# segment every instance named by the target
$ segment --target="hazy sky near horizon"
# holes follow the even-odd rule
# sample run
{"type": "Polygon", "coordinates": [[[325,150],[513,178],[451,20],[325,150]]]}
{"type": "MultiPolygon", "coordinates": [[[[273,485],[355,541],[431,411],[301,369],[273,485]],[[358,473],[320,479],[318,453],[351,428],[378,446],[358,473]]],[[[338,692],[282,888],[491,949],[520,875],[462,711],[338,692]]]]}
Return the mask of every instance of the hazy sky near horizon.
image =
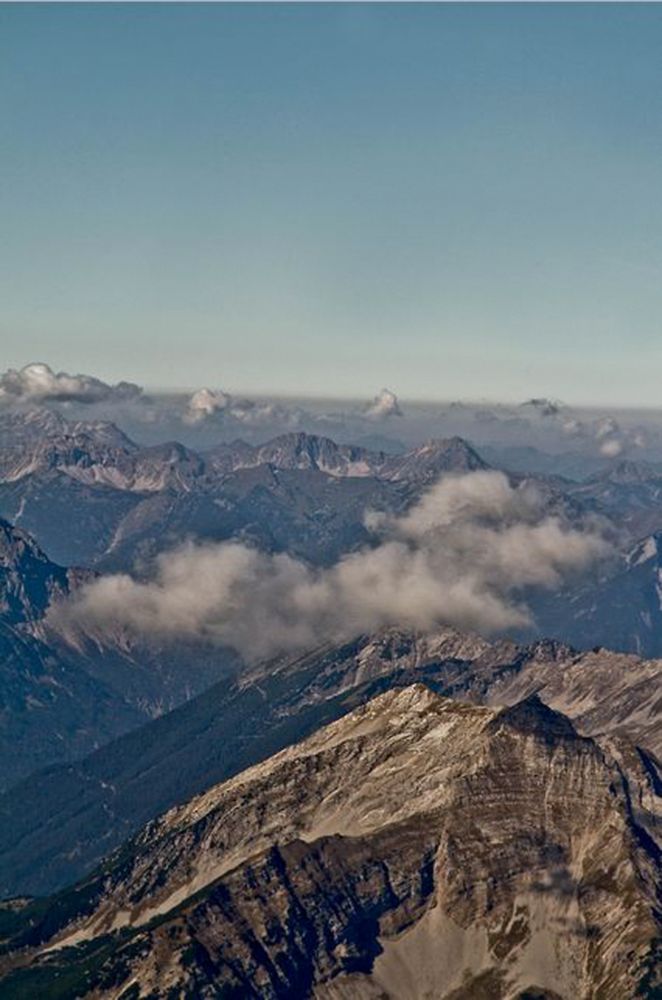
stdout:
{"type": "Polygon", "coordinates": [[[238,392],[367,397],[386,384],[404,398],[521,398],[546,394],[569,402],[659,405],[662,368],[662,6],[645,5],[213,5],[7,4],[0,7],[0,331],[3,368],[42,360],[58,368],[167,387],[208,385],[238,392]]]}

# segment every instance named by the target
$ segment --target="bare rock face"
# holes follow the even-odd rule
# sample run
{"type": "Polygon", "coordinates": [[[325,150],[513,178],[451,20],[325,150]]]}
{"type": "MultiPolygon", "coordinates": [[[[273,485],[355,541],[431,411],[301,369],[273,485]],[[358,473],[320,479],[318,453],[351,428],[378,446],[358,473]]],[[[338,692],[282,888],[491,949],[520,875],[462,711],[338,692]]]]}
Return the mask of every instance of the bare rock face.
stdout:
{"type": "Polygon", "coordinates": [[[619,738],[598,740],[580,735],[571,722],[533,696],[503,710],[453,702],[418,684],[381,695],[305,740],[164,814],[118,852],[92,878],[48,901],[16,907],[6,919],[3,997],[24,996],[31,982],[47,986],[65,971],[74,996],[119,997],[394,998],[555,998],[595,1000],[656,995],[655,947],[660,940],[660,773],[656,760],[619,738]]]}
{"type": "Polygon", "coordinates": [[[11,625],[27,622],[32,623],[43,617],[52,602],[65,595],[69,592],[70,577],[75,576],[75,572],[52,563],[29,535],[0,518],[0,618],[11,625]]]}

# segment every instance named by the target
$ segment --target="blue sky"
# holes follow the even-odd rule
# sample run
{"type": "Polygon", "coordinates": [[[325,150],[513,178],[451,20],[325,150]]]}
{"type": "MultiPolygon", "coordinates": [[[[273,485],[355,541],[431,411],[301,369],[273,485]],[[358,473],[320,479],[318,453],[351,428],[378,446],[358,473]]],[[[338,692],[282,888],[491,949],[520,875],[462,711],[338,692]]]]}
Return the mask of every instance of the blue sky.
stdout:
{"type": "Polygon", "coordinates": [[[0,328],[4,366],[45,359],[51,366],[162,386],[220,385],[229,391],[365,396],[388,384],[404,398],[555,396],[572,403],[659,404],[662,367],[662,7],[655,5],[139,5],[32,4],[0,6],[0,328]]]}

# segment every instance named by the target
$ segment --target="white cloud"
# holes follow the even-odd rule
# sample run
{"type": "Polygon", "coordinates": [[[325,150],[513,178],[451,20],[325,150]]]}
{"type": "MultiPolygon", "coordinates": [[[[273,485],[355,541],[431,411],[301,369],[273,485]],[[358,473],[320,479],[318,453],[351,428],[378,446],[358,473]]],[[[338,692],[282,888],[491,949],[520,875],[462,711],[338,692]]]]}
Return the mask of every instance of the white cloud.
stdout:
{"type": "Polygon", "coordinates": [[[219,412],[225,411],[230,403],[230,396],[222,391],[216,391],[205,388],[200,388],[190,398],[183,418],[186,423],[193,424],[199,423],[219,412]]]}
{"type": "Polygon", "coordinates": [[[600,455],[607,458],[616,458],[635,449],[645,448],[647,443],[646,436],[642,428],[622,428],[618,422],[612,417],[605,417],[598,421],[594,429],[595,437],[598,443],[600,455]]]}
{"type": "Polygon", "coordinates": [[[620,456],[623,452],[625,448],[625,444],[622,438],[614,437],[603,440],[600,444],[599,450],[602,457],[613,458],[620,456]]]}
{"type": "Polygon", "coordinates": [[[231,417],[238,422],[246,425],[255,426],[272,425],[292,427],[298,425],[299,419],[301,413],[298,409],[284,406],[276,403],[260,402],[245,399],[233,400],[230,410],[231,417]]]}
{"type": "Polygon", "coordinates": [[[645,448],[647,444],[647,436],[642,428],[625,428],[613,417],[608,415],[588,422],[573,418],[563,421],[562,430],[565,434],[585,441],[593,448],[597,446],[599,454],[606,458],[616,458],[633,450],[645,448]]]}
{"type": "Polygon", "coordinates": [[[55,625],[91,630],[125,628],[140,633],[163,636],[204,636],[235,647],[247,660],[308,647],[321,641],[336,640],[391,624],[426,629],[445,623],[492,633],[526,624],[531,618],[524,602],[526,587],[556,588],[567,574],[580,572],[609,553],[609,546],[595,528],[579,530],[546,513],[542,499],[533,488],[513,488],[501,472],[478,472],[441,480],[402,518],[374,514],[366,521],[377,537],[377,544],[346,556],[329,569],[314,569],[287,555],[267,555],[236,542],[200,545],[188,544],[158,557],[153,578],[143,583],[123,574],[102,578],[82,588],[74,599],[55,610],[55,625]]]}
{"type": "Polygon", "coordinates": [[[402,411],[399,405],[397,397],[390,389],[383,388],[380,392],[366,408],[363,413],[367,418],[375,420],[382,420],[394,416],[402,416],[402,411]]]}
{"type": "Polygon", "coordinates": [[[300,411],[275,403],[259,402],[248,399],[234,397],[222,391],[203,388],[196,391],[190,398],[183,416],[184,422],[190,425],[197,425],[211,418],[219,416],[226,420],[253,427],[266,425],[293,426],[299,420],[300,411]]]}
{"type": "Polygon", "coordinates": [[[111,400],[117,401],[132,400],[141,395],[142,389],[133,383],[121,382],[115,385],[108,384],[93,376],[80,374],[72,375],[65,372],[54,372],[46,363],[31,363],[19,370],[9,369],[0,375],[0,401],[7,402],[31,401],[38,402],[61,402],[96,403],[111,400]]]}

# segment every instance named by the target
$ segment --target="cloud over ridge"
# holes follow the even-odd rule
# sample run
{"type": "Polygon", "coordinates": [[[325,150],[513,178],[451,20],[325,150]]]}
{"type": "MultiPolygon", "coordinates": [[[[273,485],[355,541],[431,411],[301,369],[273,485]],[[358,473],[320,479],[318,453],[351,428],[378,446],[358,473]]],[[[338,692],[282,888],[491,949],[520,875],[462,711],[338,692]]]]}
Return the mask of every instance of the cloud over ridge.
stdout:
{"type": "Polygon", "coordinates": [[[443,478],[403,516],[370,515],[366,522],[375,534],[375,545],[346,555],[330,568],[313,568],[285,554],[266,554],[235,541],[210,544],[189,543],[157,557],[153,577],[143,582],[123,573],[101,578],[83,587],[73,599],[56,609],[53,620],[57,627],[90,630],[121,627],[136,633],[164,637],[204,637],[234,647],[248,660],[310,647],[320,642],[340,640],[390,624],[425,629],[444,624],[491,633],[528,624],[532,619],[524,599],[527,588],[556,588],[568,574],[581,572],[610,553],[610,545],[595,526],[575,527],[546,512],[541,496],[531,487],[514,487],[501,472],[483,471],[443,478]]]}
{"type": "Polygon", "coordinates": [[[0,402],[60,402],[95,403],[113,400],[131,400],[141,395],[142,389],[136,384],[124,381],[112,386],[91,375],[78,374],[74,375],[61,371],[55,373],[48,364],[40,362],[27,364],[22,369],[9,369],[0,375],[0,402]]]}

